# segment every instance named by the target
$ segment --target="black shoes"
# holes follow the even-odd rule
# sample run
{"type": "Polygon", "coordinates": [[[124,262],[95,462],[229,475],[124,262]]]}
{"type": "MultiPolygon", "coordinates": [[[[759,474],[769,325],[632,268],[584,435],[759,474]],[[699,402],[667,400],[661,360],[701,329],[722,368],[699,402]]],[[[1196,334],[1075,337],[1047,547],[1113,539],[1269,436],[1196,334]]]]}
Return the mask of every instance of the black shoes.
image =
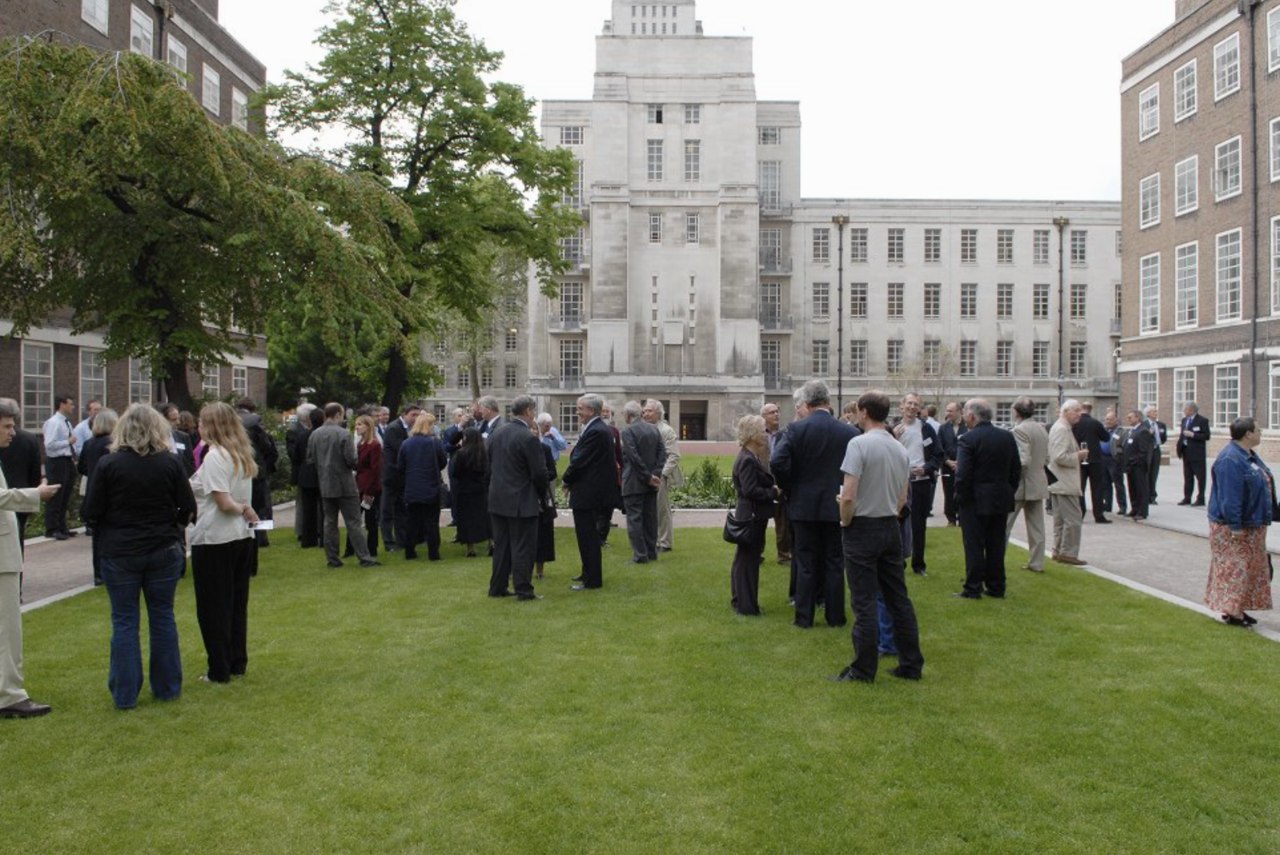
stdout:
{"type": "Polygon", "coordinates": [[[494,598],[498,598],[509,597],[514,596],[514,592],[509,590],[505,590],[500,592],[489,592],[488,596],[494,598]]]}
{"type": "Polygon", "coordinates": [[[983,596],[980,594],[974,594],[963,591],[953,592],[951,596],[958,598],[980,600],[983,596]]]}
{"type": "Polygon", "coordinates": [[[1192,502],[1188,499],[1184,499],[1176,503],[1180,506],[1190,506],[1192,502]]]}
{"type": "Polygon", "coordinates": [[[1194,507],[1205,507],[1205,501],[1203,497],[1202,497],[1196,501],[1191,505],[1194,507]]]}
{"type": "Polygon", "coordinates": [[[634,564],[647,564],[649,559],[646,557],[632,557],[629,561],[629,563],[634,564]]]}
{"type": "Polygon", "coordinates": [[[343,561],[327,560],[327,566],[331,568],[339,568],[344,566],[343,561]]]}
{"type": "Polygon", "coordinates": [[[1095,524],[1111,524],[1113,520],[1103,517],[1105,518],[1100,518],[1095,520],[1095,524]]]}
{"type": "Polygon", "coordinates": [[[583,580],[583,576],[581,575],[577,575],[579,576],[572,577],[571,581],[576,582],[582,582],[583,580]]]}
{"type": "Polygon", "coordinates": [[[543,596],[535,594],[530,595],[517,595],[517,600],[521,602],[525,602],[530,601],[539,600],[543,599],[543,596]]]}
{"type": "Polygon", "coordinates": [[[908,670],[902,666],[898,666],[889,671],[890,675],[900,679],[918,681],[922,679],[922,673],[908,670]]]}
{"type": "Polygon", "coordinates": [[[852,665],[845,667],[839,674],[828,679],[835,682],[850,682],[873,683],[875,679],[856,674],[853,670],[852,665]]]}
{"type": "Polygon", "coordinates": [[[368,568],[373,567],[382,566],[381,562],[371,558],[369,559],[359,561],[359,566],[363,568],[368,568]]]}
{"type": "Polygon", "coordinates": [[[28,698],[0,709],[0,718],[31,718],[46,715],[52,711],[51,706],[37,703],[28,698]]]}

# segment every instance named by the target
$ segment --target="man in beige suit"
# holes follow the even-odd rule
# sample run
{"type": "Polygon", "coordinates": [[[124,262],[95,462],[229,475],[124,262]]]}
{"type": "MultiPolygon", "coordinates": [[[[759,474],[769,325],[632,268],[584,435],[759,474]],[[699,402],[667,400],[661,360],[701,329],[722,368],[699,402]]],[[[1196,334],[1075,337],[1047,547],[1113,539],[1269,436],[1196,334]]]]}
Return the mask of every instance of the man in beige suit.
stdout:
{"type": "Polygon", "coordinates": [[[1033,420],[1035,406],[1028,398],[1021,398],[1012,405],[1017,422],[1012,431],[1017,444],[1022,469],[1020,482],[1016,492],[1014,510],[1008,517],[1006,538],[1010,537],[1020,512],[1024,516],[1030,553],[1029,563],[1023,568],[1042,573],[1045,553],[1044,502],[1048,495],[1048,485],[1045,470],[1048,460],[1049,437],[1045,428],[1033,420]]]}
{"type": "Polygon", "coordinates": [[[645,402],[643,409],[643,419],[657,427],[662,437],[666,453],[666,457],[657,499],[658,509],[658,551],[667,552],[673,549],[674,532],[669,489],[684,486],[685,480],[679,464],[680,458],[677,433],[665,420],[665,409],[659,400],[650,399],[645,402]]]}
{"type": "MultiPolygon", "coordinates": [[[[43,484],[38,487],[10,490],[0,470],[0,718],[23,718],[43,715],[51,712],[51,707],[31,701],[23,687],[22,658],[22,636],[19,577],[22,561],[15,512],[31,513],[39,510],[40,502],[49,499],[58,492],[60,485],[43,484]]],[[[18,411],[11,403],[0,403],[0,448],[7,447],[15,436],[18,411]]]]}
{"type": "Polygon", "coordinates": [[[1053,559],[1062,563],[1080,566],[1086,563],[1078,558],[1083,513],[1078,499],[1082,493],[1080,462],[1088,456],[1088,449],[1080,449],[1071,430],[1081,416],[1082,410],[1080,403],[1072,398],[1062,404],[1059,418],[1050,431],[1048,451],[1050,470],[1057,480],[1049,488],[1049,493],[1055,497],[1053,502],[1054,524],[1053,559]]]}

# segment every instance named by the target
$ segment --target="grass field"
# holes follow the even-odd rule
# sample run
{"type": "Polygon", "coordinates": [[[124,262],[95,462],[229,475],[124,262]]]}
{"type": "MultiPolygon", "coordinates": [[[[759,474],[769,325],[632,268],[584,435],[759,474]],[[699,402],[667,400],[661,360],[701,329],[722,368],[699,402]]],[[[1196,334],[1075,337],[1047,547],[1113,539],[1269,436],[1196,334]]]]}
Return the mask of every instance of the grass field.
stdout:
{"type": "Polygon", "coordinates": [[[249,676],[226,687],[198,683],[204,659],[189,582],[178,593],[186,682],[181,700],[163,705],[145,696],[132,713],[114,711],[106,686],[109,614],[101,589],[30,613],[25,619],[28,687],[56,712],[40,720],[0,722],[0,751],[9,783],[0,802],[0,827],[15,852],[833,853],[1268,853],[1280,850],[1274,712],[1280,708],[1280,646],[1066,567],[1052,565],[1043,577],[1012,570],[1008,601],[952,599],[961,570],[956,530],[930,531],[930,579],[911,579],[927,662],[919,684],[882,677],[872,686],[828,682],[851,657],[848,629],[795,630],[786,605],[787,571],[769,560],[762,571],[763,619],[736,618],[728,609],[729,549],[714,531],[677,531],[677,550],[655,565],[629,567],[622,533],[606,554],[605,589],[575,594],[567,588],[578,567],[568,530],[560,530],[559,557],[535,604],[486,598],[487,563],[449,546],[440,565],[390,558],[385,568],[325,570],[322,553],[292,548],[288,531],[277,532],[251,593],[249,676]]]}

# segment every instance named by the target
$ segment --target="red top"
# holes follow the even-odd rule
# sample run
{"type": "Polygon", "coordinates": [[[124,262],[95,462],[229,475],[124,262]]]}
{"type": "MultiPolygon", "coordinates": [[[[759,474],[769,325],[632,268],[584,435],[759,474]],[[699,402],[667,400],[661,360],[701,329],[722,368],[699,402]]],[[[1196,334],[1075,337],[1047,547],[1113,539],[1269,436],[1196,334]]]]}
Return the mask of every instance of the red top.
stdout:
{"type": "Polygon", "coordinates": [[[376,442],[366,442],[357,445],[358,457],[358,465],[356,475],[357,488],[361,496],[375,496],[380,495],[382,488],[381,476],[383,452],[382,445],[376,442]]]}

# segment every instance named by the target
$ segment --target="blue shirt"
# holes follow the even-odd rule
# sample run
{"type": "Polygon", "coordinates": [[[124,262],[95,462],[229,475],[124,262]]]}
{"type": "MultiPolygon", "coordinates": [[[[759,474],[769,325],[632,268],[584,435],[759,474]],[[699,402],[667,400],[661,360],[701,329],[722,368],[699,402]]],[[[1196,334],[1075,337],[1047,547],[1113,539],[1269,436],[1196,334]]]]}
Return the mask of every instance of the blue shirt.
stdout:
{"type": "Polygon", "coordinates": [[[553,425],[547,433],[541,436],[542,441],[551,451],[554,460],[558,461],[562,452],[567,449],[568,445],[567,441],[553,425]]]}

